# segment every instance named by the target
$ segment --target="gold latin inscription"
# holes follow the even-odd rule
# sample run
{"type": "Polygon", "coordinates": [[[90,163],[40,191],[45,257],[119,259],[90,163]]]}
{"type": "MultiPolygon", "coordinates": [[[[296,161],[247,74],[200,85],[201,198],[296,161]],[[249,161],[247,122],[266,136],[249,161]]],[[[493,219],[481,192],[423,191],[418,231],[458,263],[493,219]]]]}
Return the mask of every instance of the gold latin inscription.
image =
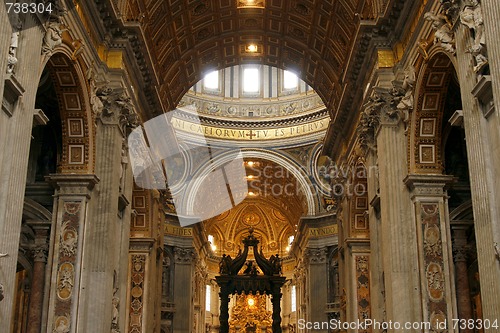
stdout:
{"type": "Polygon", "coordinates": [[[192,228],[184,228],[167,224],[165,224],[165,234],[173,235],[178,236],[190,237],[193,236],[193,232],[192,228]]]}
{"type": "Polygon", "coordinates": [[[336,235],[338,232],[338,227],[337,225],[333,225],[331,226],[319,228],[309,228],[309,236],[316,237],[321,236],[325,236],[336,235]]]}
{"type": "Polygon", "coordinates": [[[198,135],[203,135],[207,137],[219,139],[238,140],[274,140],[306,135],[326,130],[329,122],[329,118],[325,118],[309,123],[288,127],[261,129],[226,129],[189,122],[178,118],[172,118],[172,126],[176,129],[185,132],[198,135]]]}

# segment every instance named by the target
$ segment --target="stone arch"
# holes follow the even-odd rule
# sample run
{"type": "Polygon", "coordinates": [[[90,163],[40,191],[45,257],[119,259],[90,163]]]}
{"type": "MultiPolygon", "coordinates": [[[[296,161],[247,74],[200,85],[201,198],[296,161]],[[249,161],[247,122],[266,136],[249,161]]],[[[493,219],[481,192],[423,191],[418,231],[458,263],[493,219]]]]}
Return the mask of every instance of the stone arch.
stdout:
{"type": "Polygon", "coordinates": [[[55,89],[57,97],[62,129],[62,150],[57,172],[60,173],[69,173],[88,174],[93,173],[94,168],[95,140],[95,135],[94,116],[91,111],[87,82],[84,78],[83,70],[80,63],[71,59],[71,52],[68,47],[62,46],[49,57],[45,60],[41,74],[46,70],[49,74],[55,89]]]}
{"type": "Polygon", "coordinates": [[[34,220],[48,222],[52,222],[52,213],[43,206],[37,202],[29,198],[25,198],[24,200],[23,215],[23,219],[30,220],[34,220]]]}
{"type": "MultiPolygon", "coordinates": [[[[308,209],[307,212],[308,215],[315,215],[317,211],[318,203],[312,191],[313,185],[305,171],[297,164],[285,157],[276,155],[276,154],[262,150],[242,150],[241,153],[243,158],[260,158],[266,160],[272,161],[288,170],[297,180],[301,187],[305,196],[308,209]]],[[[185,205],[187,214],[192,214],[194,210],[196,194],[206,176],[212,171],[233,160],[235,156],[235,152],[231,152],[219,155],[212,164],[210,164],[206,167],[199,169],[193,178],[195,180],[189,183],[189,186],[185,192],[188,196],[181,200],[187,204],[185,205]]]]}
{"type": "Polygon", "coordinates": [[[443,137],[442,131],[444,110],[449,87],[451,81],[456,73],[453,61],[447,54],[436,49],[432,49],[428,58],[425,62],[421,63],[415,91],[415,103],[409,130],[409,168],[411,173],[436,174],[443,174],[443,156],[444,152],[442,147],[443,137]]]}

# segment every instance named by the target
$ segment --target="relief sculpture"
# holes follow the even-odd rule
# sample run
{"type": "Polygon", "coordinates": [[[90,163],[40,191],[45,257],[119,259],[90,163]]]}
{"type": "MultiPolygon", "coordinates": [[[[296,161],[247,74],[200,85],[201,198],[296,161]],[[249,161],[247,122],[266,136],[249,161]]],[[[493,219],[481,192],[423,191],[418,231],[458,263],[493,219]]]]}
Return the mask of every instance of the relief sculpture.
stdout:
{"type": "Polygon", "coordinates": [[[68,314],[63,316],[58,316],[55,321],[54,326],[52,333],[68,333],[70,330],[70,322],[68,314]]]}
{"type": "Polygon", "coordinates": [[[428,294],[431,300],[437,302],[441,301],[444,296],[444,274],[441,267],[438,263],[432,262],[427,266],[426,273],[428,290],[428,294]]]}
{"type": "Polygon", "coordinates": [[[424,230],[424,251],[427,256],[441,256],[442,252],[441,245],[441,240],[439,227],[436,225],[430,225],[426,224],[424,230]]]}
{"type": "Polygon", "coordinates": [[[74,268],[72,264],[68,262],[61,264],[59,270],[57,280],[57,293],[58,297],[62,300],[66,300],[70,298],[72,294],[72,292],[74,285],[74,268]]]}
{"type": "Polygon", "coordinates": [[[76,254],[77,247],[78,235],[75,229],[69,227],[69,222],[62,223],[62,228],[60,238],[60,252],[64,255],[70,257],[76,254]]]}

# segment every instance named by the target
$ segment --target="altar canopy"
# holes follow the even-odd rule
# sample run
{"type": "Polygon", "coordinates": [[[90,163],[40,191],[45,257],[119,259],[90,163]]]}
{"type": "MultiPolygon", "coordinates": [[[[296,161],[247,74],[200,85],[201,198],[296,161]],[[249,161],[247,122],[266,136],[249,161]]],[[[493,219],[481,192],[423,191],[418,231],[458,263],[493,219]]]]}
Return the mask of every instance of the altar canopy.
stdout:
{"type": "MultiPolygon", "coordinates": [[[[229,314],[229,296],[233,294],[242,295],[254,295],[255,298],[246,297],[248,310],[253,310],[250,303],[257,301],[265,302],[264,294],[271,296],[272,308],[272,323],[271,325],[273,333],[281,333],[281,311],[280,302],[282,295],[281,288],[287,279],[282,276],[281,267],[281,260],[278,255],[272,255],[268,260],[258,249],[259,240],[253,234],[253,229],[250,227],[248,236],[243,239],[244,249],[237,257],[233,259],[228,255],[223,255],[220,264],[220,276],[216,276],[216,280],[220,288],[220,333],[230,333],[229,314]],[[249,247],[252,247],[255,261],[247,261],[249,247]],[[239,274],[245,264],[246,268],[239,274]],[[262,273],[261,274],[255,265],[256,264],[262,273]]],[[[257,328],[261,329],[266,329],[269,322],[265,316],[261,318],[257,316],[245,323],[249,326],[239,328],[249,332],[258,332],[257,328]]],[[[237,305],[240,298],[237,297],[237,305]]]]}

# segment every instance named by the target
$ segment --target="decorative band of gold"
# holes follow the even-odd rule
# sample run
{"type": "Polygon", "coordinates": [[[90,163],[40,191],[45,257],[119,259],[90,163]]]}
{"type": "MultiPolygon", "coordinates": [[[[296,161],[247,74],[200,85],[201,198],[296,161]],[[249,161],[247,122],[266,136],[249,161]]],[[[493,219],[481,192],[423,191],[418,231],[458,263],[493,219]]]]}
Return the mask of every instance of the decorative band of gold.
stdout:
{"type": "Polygon", "coordinates": [[[287,127],[254,129],[234,129],[222,128],[191,122],[177,118],[172,118],[172,125],[177,130],[191,134],[203,136],[210,138],[225,140],[250,141],[265,140],[276,140],[307,135],[326,130],[330,119],[327,117],[322,119],[316,120],[311,122],[287,127]]]}

